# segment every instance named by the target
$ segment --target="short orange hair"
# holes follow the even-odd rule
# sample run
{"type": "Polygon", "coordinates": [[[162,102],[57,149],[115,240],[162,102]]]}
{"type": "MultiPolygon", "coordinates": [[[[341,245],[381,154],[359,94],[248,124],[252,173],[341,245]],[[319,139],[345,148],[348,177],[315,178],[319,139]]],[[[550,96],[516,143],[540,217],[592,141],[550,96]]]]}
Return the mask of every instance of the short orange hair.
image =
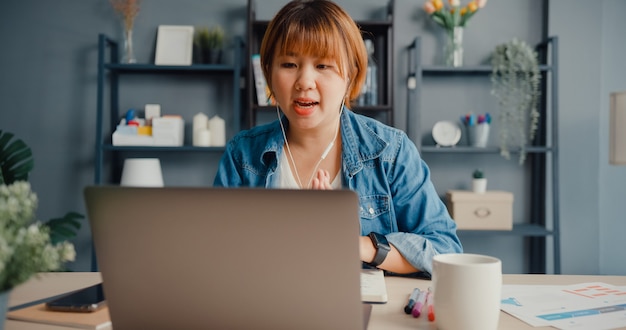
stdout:
{"type": "Polygon", "coordinates": [[[349,79],[348,91],[346,97],[346,105],[358,97],[365,79],[368,57],[360,29],[351,17],[340,6],[329,0],[293,0],[283,7],[270,22],[261,44],[260,52],[262,69],[268,85],[272,87],[271,74],[274,56],[291,53],[336,59],[338,65],[339,73],[349,79]]]}

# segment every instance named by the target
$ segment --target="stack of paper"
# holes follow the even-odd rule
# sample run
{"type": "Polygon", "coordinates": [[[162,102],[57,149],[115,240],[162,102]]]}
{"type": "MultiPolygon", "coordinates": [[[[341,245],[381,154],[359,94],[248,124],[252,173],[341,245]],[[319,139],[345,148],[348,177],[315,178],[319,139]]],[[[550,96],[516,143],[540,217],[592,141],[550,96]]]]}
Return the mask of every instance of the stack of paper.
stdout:
{"type": "Polygon", "coordinates": [[[626,327],[626,287],[619,287],[603,283],[581,283],[581,284],[561,286],[539,285],[503,285],[501,306],[502,310],[533,326],[552,326],[559,329],[612,329],[620,327],[626,327]]]}

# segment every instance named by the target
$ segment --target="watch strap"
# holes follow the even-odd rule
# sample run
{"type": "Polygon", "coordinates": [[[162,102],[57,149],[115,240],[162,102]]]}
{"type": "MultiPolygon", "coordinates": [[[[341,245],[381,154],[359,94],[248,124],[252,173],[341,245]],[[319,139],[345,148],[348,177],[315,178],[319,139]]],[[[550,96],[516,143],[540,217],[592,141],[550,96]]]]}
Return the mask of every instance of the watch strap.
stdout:
{"type": "Polygon", "coordinates": [[[375,256],[372,262],[367,263],[371,266],[376,267],[383,263],[386,258],[389,251],[390,251],[390,247],[388,242],[385,236],[378,233],[372,232],[368,235],[371,240],[376,250],[375,256]]]}

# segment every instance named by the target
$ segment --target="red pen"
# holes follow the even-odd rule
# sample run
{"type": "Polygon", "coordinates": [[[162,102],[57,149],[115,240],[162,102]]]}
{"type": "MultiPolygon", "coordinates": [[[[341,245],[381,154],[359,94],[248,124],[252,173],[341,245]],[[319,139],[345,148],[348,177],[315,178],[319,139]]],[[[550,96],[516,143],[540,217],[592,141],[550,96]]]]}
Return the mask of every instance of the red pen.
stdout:
{"type": "Polygon", "coordinates": [[[430,290],[429,291],[427,294],[426,302],[428,317],[429,321],[433,322],[435,319],[434,308],[433,304],[434,296],[430,290]]]}

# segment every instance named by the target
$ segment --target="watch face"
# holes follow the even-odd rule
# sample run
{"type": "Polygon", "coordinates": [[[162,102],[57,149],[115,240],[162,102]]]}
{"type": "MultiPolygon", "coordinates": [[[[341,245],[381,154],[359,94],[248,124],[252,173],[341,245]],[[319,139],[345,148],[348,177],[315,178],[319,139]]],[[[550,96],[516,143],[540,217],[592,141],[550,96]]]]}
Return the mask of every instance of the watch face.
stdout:
{"type": "Polygon", "coordinates": [[[440,146],[452,146],[456,145],[459,141],[461,137],[461,130],[459,126],[455,123],[451,121],[439,121],[433,126],[432,133],[433,138],[436,143],[440,146]]]}
{"type": "Polygon", "coordinates": [[[372,232],[369,235],[377,249],[391,250],[388,241],[384,235],[372,232]]]}

